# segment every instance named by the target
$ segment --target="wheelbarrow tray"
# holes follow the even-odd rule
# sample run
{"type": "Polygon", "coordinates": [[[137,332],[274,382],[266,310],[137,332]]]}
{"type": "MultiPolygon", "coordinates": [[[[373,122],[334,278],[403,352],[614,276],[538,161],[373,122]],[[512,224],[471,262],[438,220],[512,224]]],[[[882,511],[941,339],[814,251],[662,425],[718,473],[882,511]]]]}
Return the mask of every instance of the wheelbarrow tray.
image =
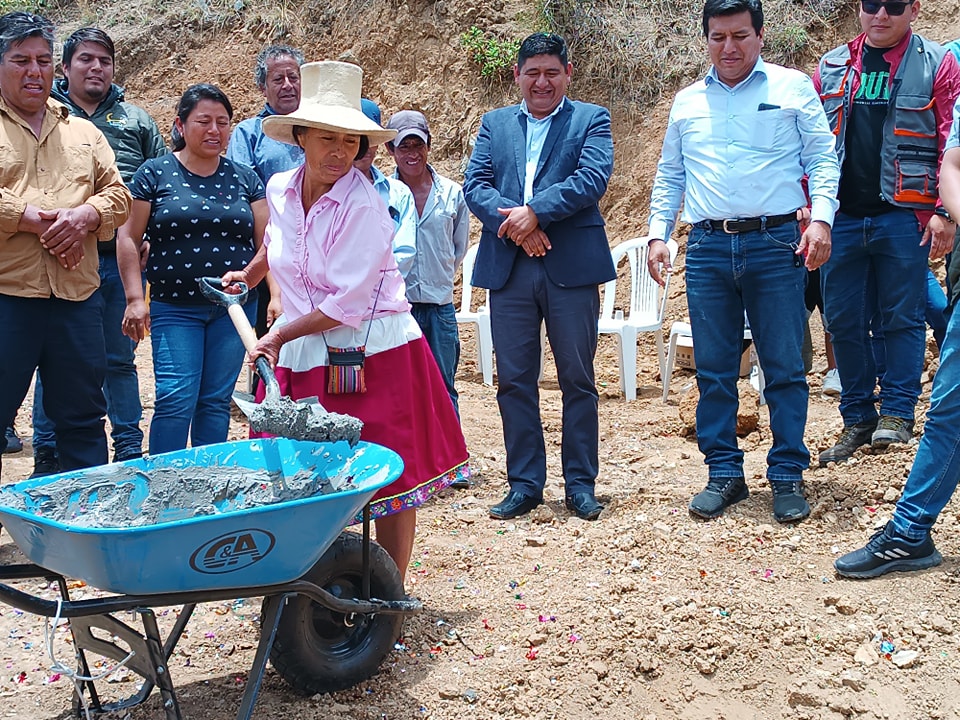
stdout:
{"type": "MultiPolygon", "coordinates": [[[[21,495],[27,510],[0,505],[0,521],[22,551],[35,564],[106,591],[138,595],[275,585],[295,581],[307,572],[379,489],[394,481],[404,470],[398,454],[382,446],[363,442],[352,448],[345,442],[319,443],[273,438],[223,443],[158,455],[102,467],[58,474],[5,487],[4,491],[21,495]],[[339,491],[244,509],[233,509],[229,503],[214,514],[175,519],[137,527],[86,528],[39,515],[37,497],[48,484],[76,481],[78,494],[93,474],[102,478],[106,469],[127,466],[142,472],[141,479],[148,484],[150,471],[167,468],[204,468],[213,474],[220,468],[283,473],[284,483],[307,472],[351,482],[339,491]]],[[[196,508],[167,508],[169,517],[192,515],[196,508]]],[[[130,472],[119,482],[130,482],[130,472]]]]}

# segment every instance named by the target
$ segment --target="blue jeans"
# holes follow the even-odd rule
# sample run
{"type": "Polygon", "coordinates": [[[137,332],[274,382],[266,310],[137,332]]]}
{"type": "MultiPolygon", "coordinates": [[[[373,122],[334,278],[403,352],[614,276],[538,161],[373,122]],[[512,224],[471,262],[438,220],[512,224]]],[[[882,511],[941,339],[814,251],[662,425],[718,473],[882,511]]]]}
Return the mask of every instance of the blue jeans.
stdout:
{"type": "MultiPolygon", "coordinates": [[[[28,298],[0,295],[0,399],[0,427],[10,426],[27,392],[36,369],[43,377],[48,389],[43,404],[56,429],[56,445],[62,471],[105,464],[108,458],[104,422],[106,405],[102,389],[106,362],[102,329],[103,301],[98,290],[85,301],[68,301],[55,298],[28,298]]],[[[6,446],[6,439],[0,436],[0,453],[6,446]]]]}
{"type": "MultiPolygon", "coordinates": [[[[224,307],[213,305],[198,306],[173,304],[153,300],[150,305],[152,345],[156,391],[155,409],[149,431],[149,451],[151,455],[186,448],[188,433],[193,447],[226,441],[229,427],[231,398],[245,355],[243,344],[224,307]]],[[[256,316],[257,303],[255,298],[244,306],[245,313],[252,324],[256,316]]]]}
{"type": "MultiPolygon", "coordinates": [[[[107,414],[110,421],[115,459],[127,459],[141,455],[144,434],[139,425],[142,417],[142,408],[135,359],[136,343],[122,333],[121,325],[126,306],[125,293],[114,254],[101,254],[99,262],[100,293],[104,301],[103,330],[107,363],[103,389],[107,404],[107,414]]],[[[35,384],[33,414],[33,447],[55,447],[56,439],[53,422],[47,417],[42,405],[43,393],[42,382],[39,374],[35,384]]]]}
{"type": "MultiPolygon", "coordinates": [[[[925,322],[933,331],[933,335],[939,352],[942,349],[946,333],[948,318],[946,311],[948,305],[947,296],[932,270],[928,269],[927,273],[926,296],[924,315],[925,322]]],[[[885,341],[880,316],[878,312],[872,318],[870,327],[872,348],[877,370],[879,384],[883,386],[883,379],[886,367],[885,350],[885,341]]]]}
{"type": "Polygon", "coordinates": [[[454,305],[452,304],[411,303],[411,313],[421,329],[439,368],[454,408],[459,418],[458,395],[454,381],[459,362],[461,349],[454,305]]]}
{"type": "Polygon", "coordinates": [[[898,209],[872,218],[856,218],[838,212],[833,227],[832,255],[821,271],[826,324],[832,338],[842,389],[839,409],[845,426],[877,420],[877,409],[874,403],[874,391],[878,374],[870,337],[870,324],[875,308],[880,318],[886,362],[880,394],[880,414],[913,420],[915,407],[921,388],[920,380],[925,348],[925,314],[929,247],[920,245],[921,233],[913,211],[898,209]]]}
{"type": "Polygon", "coordinates": [[[960,312],[954,310],[948,324],[946,338],[940,354],[940,364],[934,379],[924,430],[912,468],[896,507],[892,521],[898,532],[915,539],[924,538],[952,496],[960,479],[960,368],[960,312]]]}
{"type": "Polygon", "coordinates": [[[800,238],[798,225],[791,223],[768,230],[737,234],[694,228],[687,241],[686,280],[700,398],[697,409],[697,439],[711,478],[743,477],[743,453],[737,445],[736,417],[739,404],[737,387],[746,311],[766,384],[764,392],[769,408],[774,443],[767,457],[769,481],[798,481],[809,464],[809,453],[803,441],[809,395],[801,356],[806,315],[804,295],[807,272],[794,253],[800,238]]]}

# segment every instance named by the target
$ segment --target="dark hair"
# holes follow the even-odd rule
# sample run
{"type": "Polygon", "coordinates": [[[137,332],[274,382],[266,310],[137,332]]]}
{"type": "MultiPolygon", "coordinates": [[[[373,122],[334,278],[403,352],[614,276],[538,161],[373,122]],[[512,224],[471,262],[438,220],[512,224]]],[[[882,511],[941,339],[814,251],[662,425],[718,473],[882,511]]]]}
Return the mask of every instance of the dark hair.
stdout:
{"type": "Polygon", "coordinates": [[[709,37],[709,20],[716,17],[734,15],[749,11],[753,28],[758,35],[763,28],[764,18],[761,0],[706,0],[703,10],[702,21],[704,36],[709,37]]]}
{"type": "MultiPolygon", "coordinates": [[[[216,86],[208,83],[201,83],[190,86],[183,94],[178,104],[176,116],[182,124],[186,122],[189,116],[201,100],[210,100],[222,104],[227,112],[228,116],[232,121],[233,113],[233,108],[225,93],[216,86]]],[[[174,124],[171,134],[171,147],[173,151],[183,150],[185,146],[185,140],[174,124]]]]}
{"type": "Polygon", "coordinates": [[[115,60],[115,48],[114,43],[110,36],[100,28],[94,27],[85,27],[77,30],[68,37],[64,42],[62,53],[62,65],[65,67],[70,65],[77,48],[82,42],[90,42],[101,46],[108,52],[112,60],[115,60]]]}
{"type": "MultiPolygon", "coordinates": [[[[367,152],[369,148],[369,138],[365,135],[359,135],[360,139],[359,149],[354,161],[361,159],[367,152]]],[[[302,144],[300,142],[300,137],[306,133],[308,129],[308,126],[294,125],[291,132],[298,145],[302,148],[302,144]]],[[[347,133],[351,135],[355,133],[347,133]]]]}
{"type": "Polygon", "coordinates": [[[518,67],[522,68],[527,59],[540,55],[549,55],[556,56],[565,67],[568,63],[568,52],[565,40],[557,34],[541,33],[533,33],[523,40],[519,48],[517,63],[518,67]]]}
{"type": "Polygon", "coordinates": [[[266,85],[267,67],[268,61],[277,59],[283,57],[290,57],[295,60],[298,65],[304,64],[304,56],[302,52],[290,46],[281,44],[267,46],[257,55],[254,73],[255,84],[262,90],[266,85]]]}
{"type": "Polygon", "coordinates": [[[18,44],[30,37],[40,37],[46,41],[52,54],[54,43],[54,27],[51,21],[42,16],[27,12],[16,11],[0,16],[0,62],[14,43],[18,44]]]}

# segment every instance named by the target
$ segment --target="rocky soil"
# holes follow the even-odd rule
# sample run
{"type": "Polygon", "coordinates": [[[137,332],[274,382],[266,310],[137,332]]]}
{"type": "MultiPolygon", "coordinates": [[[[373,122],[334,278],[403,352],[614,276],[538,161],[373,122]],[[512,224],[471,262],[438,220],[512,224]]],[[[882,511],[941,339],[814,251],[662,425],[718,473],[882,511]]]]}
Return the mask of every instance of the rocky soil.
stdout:
{"type": "MultiPolygon", "coordinates": [[[[960,574],[958,507],[952,503],[938,525],[935,538],[946,560],[937,570],[864,582],[841,581],[831,570],[834,557],[860,544],[889,517],[916,447],[897,447],[880,456],[864,451],[849,464],[806,473],[813,516],[797,526],[781,526],[773,520],[763,471],[770,440],[766,411],[746,381],[742,381],[743,415],[758,427],[743,438],[751,496],[720,519],[706,523],[689,517],[685,504],[705,481],[705,469],[688,427],[685,397],[693,377],[688,370],[675,374],[670,404],[663,405],[650,341],[641,360],[639,399],[629,404],[620,398],[613,343],[604,337],[600,353],[602,459],[598,495],[607,507],[597,523],[582,522],[564,510],[559,475],[560,397],[548,358],[542,401],[551,475],[544,506],[516,522],[492,521],[485,510],[504,493],[503,450],[493,388],[481,384],[470,335],[464,335],[465,355],[459,379],[464,427],[476,475],[470,490],[449,490],[422,508],[408,591],[424,600],[425,612],[405,622],[402,635],[378,676],[349,691],[309,698],[296,696],[270,669],[255,717],[260,718],[565,718],[719,718],[902,719],[960,717],[960,615],[952,596],[960,574]]],[[[202,605],[170,664],[186,719],[219,720],[234,717],[258,639],[259,602],[249,600],[202,605]]],[[[69,718],[70,681],[50,668],[40,619],[0,606],[0,689],[7,718],[69,718]]],[[[820,367],[810,376],[811,398],[807,440],[813,452],[830,444],[840,425],[835,402],[819,396],[820,367]]],[[[108,698],[134,692],[134,676],[122,670],[102,686],[108,698]]],[[[29,453],[4,457],[5,479],[29,473],[29,453]]],[[[142,708],[109,716],[114,720],[163,717],[155,697],[142,708]]],[[[15,562],[18,552],[5,533],[0,538],[0,561],[15,562]]],[[[17,583],[19,588],[52,598],[53,590],[37,582],[17,583]]],[[[54,646],[58,658],[72,657],[63,627],[54,646]]],[[[142,362],[144,395],[150,405],[149,362],[142,362]]],[[[98,592],[75,582],[74,597],[93,597],[98,592]]],[[[172,608],[160,620],[168,628],[178,609],[172,608]]],[[[242,438],[245,428],[238,418],[231,435],[242,438]]]]}

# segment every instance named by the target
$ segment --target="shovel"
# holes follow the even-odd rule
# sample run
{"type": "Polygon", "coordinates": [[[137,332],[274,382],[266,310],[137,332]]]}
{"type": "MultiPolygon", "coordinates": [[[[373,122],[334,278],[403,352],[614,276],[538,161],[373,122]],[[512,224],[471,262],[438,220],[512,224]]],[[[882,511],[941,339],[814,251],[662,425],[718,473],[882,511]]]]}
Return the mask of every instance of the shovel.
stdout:
{"type": "MultiPolygon", "coordinates": [[[[316,397],[308,398],[295,402],[288,397],[282,397],[279,385],[268,361],[264,356],[257,356],[254,362],[256,370],[265,384],[266,390],[264,401],[259,404],[250,393],[234,392],[232,397],[240,409],[249,419],[251,428],[256,432],[315,442],[346,440],[352,448],[359,441],[362,424],[360,420],[351,416],[327,412],[316,397]]],[[[249,297],[249,290],[245,283],[235,283],[240,289],[240,293],[229,293],[224,290],[220,277],[203,277],[198,280],[202,294],[213,303],[225,307],[248,353],[253,354],[258,341],[256,334],[241,307],[249,297]]]]}

